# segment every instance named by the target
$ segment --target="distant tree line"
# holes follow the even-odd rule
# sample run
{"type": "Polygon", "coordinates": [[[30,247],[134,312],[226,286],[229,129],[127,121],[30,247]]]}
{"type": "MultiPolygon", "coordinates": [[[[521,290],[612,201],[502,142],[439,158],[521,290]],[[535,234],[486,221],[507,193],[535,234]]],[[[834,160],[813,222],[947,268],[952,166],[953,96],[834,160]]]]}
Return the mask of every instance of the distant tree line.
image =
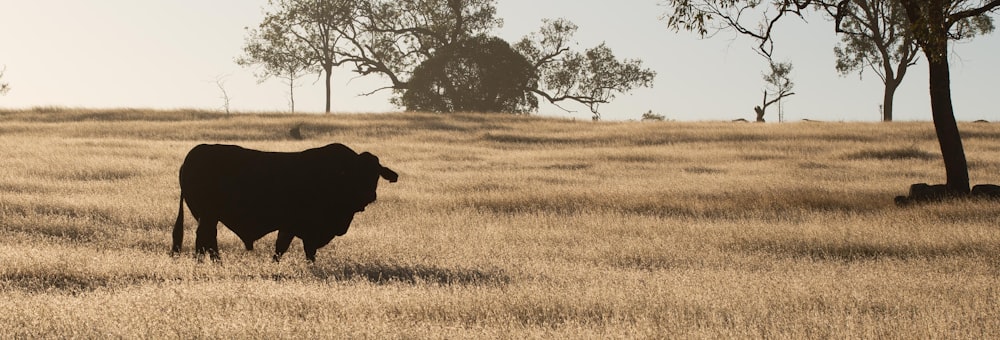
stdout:
{"type": "Polygon", "coordinates": [[[583,51],[574,51],[572,37],[578,27],[565,19],[545,20],[540,30],[513,44],[491,35],[503,22],[496,14],[495,0],[270,0],[264,18],[257,28],[248,29],[243,54],[236,61],[243,66],[260,66],[260,80],[278,76],[288,83],[291,97],[295,79],[305,74],[322,72],[326,90],[325,112],[330,112],[330,83],[334,69],[344,67],[362,76],[375,75],[387,80],[387,85],[365,94],[386,90],[393,91],[392,102],[409,110],[440,112],[466,111],[528,113],[538,110],[539,98],[558,106],[567,102],[583,104],[599,119],[599,106],[635,88],[651,86],[656,72],[643,67],[641,59],[618,59],[604,43],[583,51]]]}

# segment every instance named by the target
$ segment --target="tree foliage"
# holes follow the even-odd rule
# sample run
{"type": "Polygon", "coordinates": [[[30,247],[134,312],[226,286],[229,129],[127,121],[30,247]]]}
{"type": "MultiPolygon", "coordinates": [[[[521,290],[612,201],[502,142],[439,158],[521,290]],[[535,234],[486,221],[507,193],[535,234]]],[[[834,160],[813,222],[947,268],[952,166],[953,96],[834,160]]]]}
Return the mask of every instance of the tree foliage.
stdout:
{"type": "Polygon", "coordinates": [[[523,56],[512,49],[507,42],[495,37],[479,36],[448,45],[437,50],[432,57],[420,64],[414,71],[409,81],[409,88],[401,95],[400,104],[411,111],[448,112],[493,112],[528,113],[537,109],[538,101],[528,89],[536,87],[537,77],[532,66],[523,56]]]}
{"type": "Polygon", "coordinates": [[[836,69],[843,76],[857,72],[862,77],[865,70],[869,69],[877,75],[884,84],[883,101],[881,108],[883,121],[891,121],[893,116],[893,103],[894,93],[904,78],[909,67],[916,64],[918,47],[914,38],[907,28],[907,20],[903,9],[897,0],[858,0],[845,3],[852,9],[844,11],[837,30],[842,32],[840,43],[834,49],[836,57],[836,69]]]}
{"type": "Polygon", "coordinates": [[[856,7],[845,13],[837,29],[842,32],[840,44],[834,49],[837,59],[836,68],[841,74],[846,75],[857,72],[862,73],[869,68],[884,80],[887,72],[895,69],[882,67],[885,63],[905,65],[912,65],[918,46],[907,28],[906,18],[899,1],[874,0],[851,1],[846,5],[856,7]]]}
{"type": "Polygon", "coordinates": [[[248,35],[245,40],[242,55],[236,59],[236,63],[245,67],[259,67],[259,71],[255,74],[260,83],[275,76],[284,79],[289,87],[289,97],[291,112],[295,111],[294,91],[295,87],[295,81],[306,74],[322,71],[311,57],[310,49],[291,32],[290,28],[282,24],[283,22],[273,17],[269,17],[256,29],[247,29],[248,35]]]}
{"type": "Polygon", "coordinates": [[[344,38],[343,32],[352,25],[355,0],[268,0],[269,8],[262,22],[256,30],[251,30],[244,48],[245,60],[250,64],[261,64],[269,71],[265,75],[283,74],[295,77],[291,70],[300,69],[308,72],[313,66],[323,71],[325,88],[325,112],[331,112],[331,89],[330,85],[333,69],[347,62],[339,50],[344,38]]]}
{"type": "Polygon", "coordinates": [[[604,43],[581,52],[573,51],[570,47],[572,37],[579,27],[565,19],[543,20],[543,25],[539,32],[531,34],[513,46],[533,64],[539,77],[538,86],[530,90],[554,104],[568,100],[580,103],[588,107],[596,119],[600,118],[599,105],[613,100],[617,93],[624,93],[639,87],[651,87],[656,72],[642,67],[642,61],[637,59],[618,60],[604,43]]]}

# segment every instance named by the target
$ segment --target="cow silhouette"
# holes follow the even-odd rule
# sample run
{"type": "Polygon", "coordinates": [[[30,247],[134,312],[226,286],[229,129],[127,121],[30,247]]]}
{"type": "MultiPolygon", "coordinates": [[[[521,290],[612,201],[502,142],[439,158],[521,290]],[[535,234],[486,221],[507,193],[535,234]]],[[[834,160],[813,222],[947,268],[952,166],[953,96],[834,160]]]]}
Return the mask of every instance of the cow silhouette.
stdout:
{"type": "Polygon", "coordinates": [[[196,257],[202,258],[206,252],[215,261],[220,260],[217,237],[217,223],[221,222],[241,239],[247,250],[252,250],[255,241],[274,231],[278,232],[273,259],[277,262],[288,249],[294,236],[301,239],[307,260],[314,263],[317,250],[326,245],[335,237],[346,233],[355,214],[364,210],[367,205],[375,201],[377,184],[380,177],[392,182],[397,182],[398,173],[380,164],[378,157],[368,152],[359,153],[340,143],[298,152],[267,152],[248,149],[233,145],[198,145],[188,153],[179,171],[179,179],[181,192],[178,215],[173,231],[172,254],[179,254],[183,242],[184,201],[198,223],[195,242],[196,257]]]}

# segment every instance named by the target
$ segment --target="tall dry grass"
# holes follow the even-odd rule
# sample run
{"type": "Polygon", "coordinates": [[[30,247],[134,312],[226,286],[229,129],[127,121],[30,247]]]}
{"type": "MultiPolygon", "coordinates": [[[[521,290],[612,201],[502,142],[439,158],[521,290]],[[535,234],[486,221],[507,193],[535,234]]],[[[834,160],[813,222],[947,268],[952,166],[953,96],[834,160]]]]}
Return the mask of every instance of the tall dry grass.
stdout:
{"type": "MultiPolygon", "coordinates": [[[[177,111],[47,109],[0,113],[0,338],[333,338],[995,338],[999,336],[1000,202],[966,201],[898,208],[891,201],[913,182],[942,182],[943,169],[930,123],[792,123],[786,124],[590,122],[479,114],[283,115],[223,115],[177,111]],[[178,167],[186,152],[199,142],[230,143],[276,151],[299,150],[337,141],[374,153],[401,175],[398,184],[380,183],[379,200],[358,216],[348,234],[320,250],[317,264],[306,264],[297,240],[283,263],[270,263],[274,234],[259,242],[256,252],[246,252],[231,231],[220,230],[222,264],[197,263],[191,256],[191,231],[182,258],[169,258],[169,232],[176,212],[178,167]],[[288,138],[288,130],[300,123],[305,140],[288,138]]],[[[974,183],[1000,183],[1000,127],[990,124],[961,125],[974,183]]]]}

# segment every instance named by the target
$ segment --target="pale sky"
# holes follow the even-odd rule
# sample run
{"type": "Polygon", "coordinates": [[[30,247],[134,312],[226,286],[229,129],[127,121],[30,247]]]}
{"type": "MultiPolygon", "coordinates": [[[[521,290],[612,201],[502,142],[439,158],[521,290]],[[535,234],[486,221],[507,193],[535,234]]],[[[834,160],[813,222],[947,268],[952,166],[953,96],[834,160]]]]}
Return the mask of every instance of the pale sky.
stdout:
{"type": "MultiPolygon", "coordinates": [[[[258,84],[251,70],[236,65],[233,60],[241,53],[246,27],[257,27],[267,0],[0,0],[0,65],[7,65],[3,81],[9,82],[13,90],[0,98],[0,108],[10,109],[55,106],[73,108],[143,108],[166,109],[188,108],[218,110],[224,105],[215,79],[222,77],[233,111],[288,111],[287,88],[277,79],[258,84]]],[[[618,96],[614,102],[600,107],[605,120],[637,119],[648,110],[680,121],[753,119],[752,107],[760,103],[765,61],[751,51],[752,40],[726,33],[707,40],[687,32],[672,33],[659,18],[665,11],[658,0],[590,1],[570,0],[498,0],[498,14],[506,23],[495,35],[513,42],[540,27],[542,18],[565,18],[580,26],[576,36],[580,51],[605,41],[619,58],[638,58],[658,73],[653,87],[618,96]]],[[[817,15],[807,24],[788,19],[777,31],[776,60],[792,60],[796,95],[789,97],[784,106],[786,120],[878,121],[883,86],[873,72],[840,78],[834,68],[833,48],[837,39],[830,24],[817,15]]],[[[952,94],[958,120],[1000,120],[998,56],[1000,52],[1000,37],[996,34],[954,45],[952,57],[952,94]]],[[[389,92],[366,97],[358,95],[388,84],[377,77],[355,79],[345,70],[334,74],[334,112],[381,112],[401,110],[388,103],[389,92]]],[[[923,60],[913,67],[896,94],[896,120],[930,120],[926,64],[923,60]]],[[[321,112],[323,108],[323,85],[317,76],[306,76],[296,90],[296,111],[321,112]]],[[[566,104],[575,114],[542,105],[539,115],[589,119],[590,114],[584,106],[566,104]]],[[[769,107],[768,121],[777,121],[777,112],[769,107]]]]}

